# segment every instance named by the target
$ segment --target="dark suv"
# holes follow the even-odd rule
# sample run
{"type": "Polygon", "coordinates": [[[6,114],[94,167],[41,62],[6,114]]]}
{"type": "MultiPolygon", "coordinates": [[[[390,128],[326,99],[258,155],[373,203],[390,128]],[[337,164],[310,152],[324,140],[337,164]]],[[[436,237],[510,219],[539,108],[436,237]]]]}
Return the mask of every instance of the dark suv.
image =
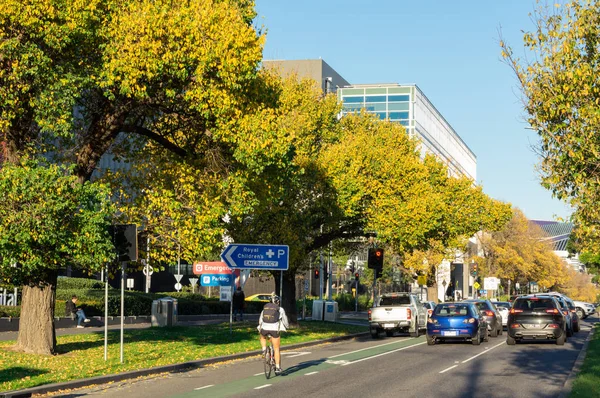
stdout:
{"type": "Polygon", "coordinates": [[[551,296],[537,295],[529,295],[516,298],[509,313],[507,325],[507,345],[514,345],[516,340],[527,339],[555,339],[557,345],[564,345],[567,337],[567,330],[566,321],[561,306],[555,298],[551,296]]]}
{"type": "Polygon", "coordinates": [[[503,330],[502,319],[500,313],[491,301],[486,299],[469,299],[463,301],[475,304],[478,309],[480,313],[485,319],[488,325],[488,329],[491,337],[496,337],[502,334],[503,330]]]}

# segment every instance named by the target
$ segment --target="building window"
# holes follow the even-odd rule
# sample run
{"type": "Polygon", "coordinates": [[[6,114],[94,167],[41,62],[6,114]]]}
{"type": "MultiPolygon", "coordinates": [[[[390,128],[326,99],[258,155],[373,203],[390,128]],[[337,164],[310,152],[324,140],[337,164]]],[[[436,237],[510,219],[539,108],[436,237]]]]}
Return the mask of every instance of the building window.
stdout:
{"type": "Polygon", "coordinates": [[[344,97],[343,100],[344,103],[360,103],[364,102],[364,97],[362,96],[358,96],[360,97],[344,97]]]}
{"type": "Polygon", "coordinates": [[[366,96],[365,101],[366,102],[374,103],[375,102],[386,102],[386,96],[366,96]]]}
{"type": "Polygon", "coordinates": [[[387,115],[386,112],[375,112],[376,115],[381,119],[386,119],[387,115]]]}
{"type": "Polygon", "coordinates": [[[388,101],[391,102],[405,102],[410,101],[410,96],[408,95],[389,95],[388,97],[388,101]]]}
{"type": "Polygon", "coordinates": [[[393,120],[408,119],[409,117],[409,112],[390,112],[389,115],[390,119],[393,120]]]}

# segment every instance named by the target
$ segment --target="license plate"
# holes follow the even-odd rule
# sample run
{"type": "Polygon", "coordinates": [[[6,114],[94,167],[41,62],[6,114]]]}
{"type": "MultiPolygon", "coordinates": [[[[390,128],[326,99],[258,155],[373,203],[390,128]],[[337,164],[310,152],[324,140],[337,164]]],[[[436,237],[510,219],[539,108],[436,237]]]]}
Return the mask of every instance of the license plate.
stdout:
{"type": "Polygon", "coordinates": [[[442,334],[444,336],[457,336],[458,334],[458,332],[456,331],[443,331],[442,334]]]}
{"type": "Polygon", "coordinates": [[[391,323],[386,323],[388,324],[384,324],[383,327],[386,328],[394,328],[395,326],[395,324],[391,323]]]}
{"type": "Polygon", "coordinates": [[[530,324],[529,327],[532,328],[541,328],[541,324],[530,324]]]}

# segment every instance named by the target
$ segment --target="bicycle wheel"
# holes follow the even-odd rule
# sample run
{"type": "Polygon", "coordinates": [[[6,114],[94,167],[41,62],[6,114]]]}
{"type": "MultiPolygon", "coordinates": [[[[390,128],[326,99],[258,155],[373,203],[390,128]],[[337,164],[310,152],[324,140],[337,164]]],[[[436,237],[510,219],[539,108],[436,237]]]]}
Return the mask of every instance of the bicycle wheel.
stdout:
{"type": "Polygon", "coordinates": [[[270,379],[272,371],[274,367],[274,363],[273,352],[272,348],[269,344],[265,352],[264,359],[264,371],[266,379],[270,379]]]}

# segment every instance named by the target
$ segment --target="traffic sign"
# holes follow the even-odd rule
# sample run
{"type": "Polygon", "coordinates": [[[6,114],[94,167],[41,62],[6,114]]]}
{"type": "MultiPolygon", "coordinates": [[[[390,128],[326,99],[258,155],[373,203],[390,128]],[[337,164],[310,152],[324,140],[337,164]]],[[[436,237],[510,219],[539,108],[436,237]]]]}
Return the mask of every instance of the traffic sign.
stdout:
{"type": "Polygon", "coordinates": [[[181,280],[183,276],[182,274],[176,274],[174,275],[177,282],[179,283],[181,280]]]}
{"type": "Polygon", "coordinates": [[[232,275],[224,274],[203,274],[200,279],[201,282],[201,286],[231,286],[233,279],[232,275]]]}
{"type": "Polygon", "coordinates": [[[275,270],[288,270],[289,266],[289,247],[286,245],[271,245],[249,244],[229,244],[221,254],[221,258],[230,268],[237,269],[252,269],[275,270]]]}
{"type": "Polygon", "coordinates": [[[145,276],[149,276],[153,274],[153,267],[148,265],[146,265],[143,269],[143,273],[145,276]]]}
{"type": "Polygon", "coordinates": [[[473,285],[473,286],[476,290],[480,288],[482,286],[477,282],[476,281],[473,285]]]}
{"type": "Polygon", "coordinates": [[[177,282],[175,285],[175,289],[178,291],[179,291],[183,288],[182,287],[181,283],[177,282]]]}
{"type": "Polygon", "coordinates": [[[231,274],[232,270],[223,262],[219,261],[220,262],[198,262],[194,263],[193,272],[195,275],[210,274],[231,274]]]}
{"type": "Polygon", "coordinates": [[[427,277],[423,275],[421,275],[417,277],[418,285],[423,286],[425,286],[427,283],[427,277]]]}
{"type": "Polygon", "coordinates": [[[501,280],[495,277],[487,277],[485,278],[484,279],[484,289],[489,290],[498,290],[498,286],[501,280]]]}

